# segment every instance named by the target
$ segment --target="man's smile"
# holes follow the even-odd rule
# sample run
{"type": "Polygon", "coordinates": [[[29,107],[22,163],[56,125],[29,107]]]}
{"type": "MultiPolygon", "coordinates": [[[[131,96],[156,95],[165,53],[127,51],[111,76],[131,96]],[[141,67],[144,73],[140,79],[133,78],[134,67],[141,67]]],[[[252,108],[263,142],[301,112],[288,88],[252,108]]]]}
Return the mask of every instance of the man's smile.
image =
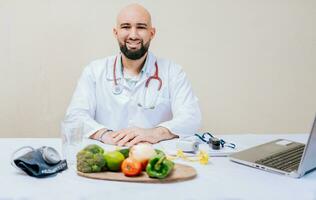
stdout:
{"type": "Polygon", "coordinates": [[[128,41],[130,42],[126,42],[126,46],[130,49],[139,49],[139,48],[141,45],[141,41],[128,41]]]}

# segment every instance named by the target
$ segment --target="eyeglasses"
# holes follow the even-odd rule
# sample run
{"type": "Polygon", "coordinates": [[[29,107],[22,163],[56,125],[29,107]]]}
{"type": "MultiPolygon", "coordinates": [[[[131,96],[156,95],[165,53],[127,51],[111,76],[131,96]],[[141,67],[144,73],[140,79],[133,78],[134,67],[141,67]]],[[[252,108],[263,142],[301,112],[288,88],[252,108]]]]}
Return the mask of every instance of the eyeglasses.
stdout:
{"type": "Polygon", "coordinates": [[[221,148],[226,147],[232,148],[232,149],[236,148],[236,145],[233,143],[226,142],[225,140],[214,137],[211,133],[207,132],[206,132],[201,135],[197,134],[194,135],[197,137],[201,140],[206,143],[211,147],[214,149],[219,149],[221,146],[221,148]],[[217,146],[218,143],[218,148],[217,146]]]}

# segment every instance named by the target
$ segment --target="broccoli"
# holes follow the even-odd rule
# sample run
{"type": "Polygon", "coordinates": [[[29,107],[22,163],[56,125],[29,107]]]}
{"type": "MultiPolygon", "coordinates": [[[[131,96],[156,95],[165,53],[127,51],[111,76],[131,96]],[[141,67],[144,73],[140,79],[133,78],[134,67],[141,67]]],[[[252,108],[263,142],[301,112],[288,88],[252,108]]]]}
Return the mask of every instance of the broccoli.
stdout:
{"type": "Polygon", "coordinates": [[[77,157],[77,170],[81,172],[88,173],[99,172],[104,171],[107,169],[106,165],[106,161],[104,158],[104,154],[103,156],[104,151],[102,148],[97,145],[90,145],[78,152],[77,157]]]}
{"type": "Polygon", "coordinates": [[[103,148],[102,148],[99,146],[95,144],[91,144],[87,146],[82,150],[88,151],[94,154],[99,153],[103,154],[104,152],[103,148]]]}

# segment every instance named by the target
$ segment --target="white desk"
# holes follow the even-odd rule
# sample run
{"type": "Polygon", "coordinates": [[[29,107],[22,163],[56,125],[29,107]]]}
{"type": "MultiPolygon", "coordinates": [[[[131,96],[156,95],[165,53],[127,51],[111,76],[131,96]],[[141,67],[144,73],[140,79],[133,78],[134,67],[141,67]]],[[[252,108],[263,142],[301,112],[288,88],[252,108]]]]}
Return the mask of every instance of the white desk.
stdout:
{"type": "MultiPolygon", "coordinates": [[[[0,192],[0,200],[9,200],[64,199],[68,200],[73,199],[87,200],[98,199],[148,199],[152,200],[173,199],[189,200],[194,199],[224,199],[228,200],[247,199],[251,200],[258,199],[303,199],[305,200],[316,199],[316,173],[315,171],[307,175],[300,179],[295,179],[262,171],[234,163],[223,157],[215,158],[211,158],[210,163],[205,166],[195,163],[186,163],[196,168],[198,175],[195,179],[187,181],[167,184],[150,184],[118,182],[89,179],[77,176],[74,170],[69,169],[61,173],[54,177],[39,179],[33,178],[19,172],[10,165],[10,154],[19,147],[26,145],[30,145],[37,148],[43,145],[52,146],[59,150],[61,149],[61,144],[60,139],[36,139],[30,138],[20,139],[8,139],[2,138],[0,141],[0,157],[1,161],[0,170],[0,179],[1,183],[0,192]]],[[[226,135],[221,136],[240,145],[248,147],[274,139],[281,137],[305,143],[307,139],[307,134],[285,135],[226,135]]]]}

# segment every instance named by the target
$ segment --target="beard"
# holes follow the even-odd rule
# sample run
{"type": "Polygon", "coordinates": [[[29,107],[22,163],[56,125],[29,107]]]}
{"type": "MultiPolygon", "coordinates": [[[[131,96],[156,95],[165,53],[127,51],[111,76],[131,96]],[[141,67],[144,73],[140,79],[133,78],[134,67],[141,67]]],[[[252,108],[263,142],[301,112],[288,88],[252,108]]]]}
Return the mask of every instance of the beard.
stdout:
{"type": "Polygon", "coordinates": [[[133,60],[137,60],[143,57],[148,51],[150,45],[150,41],[144,44],[142,40],[141,43],[141,48],[137,50],[129,50],[127,47],[126,42],[123,44],[119,42],[120,49],[121,51],[128,59],[133,60]]]}

